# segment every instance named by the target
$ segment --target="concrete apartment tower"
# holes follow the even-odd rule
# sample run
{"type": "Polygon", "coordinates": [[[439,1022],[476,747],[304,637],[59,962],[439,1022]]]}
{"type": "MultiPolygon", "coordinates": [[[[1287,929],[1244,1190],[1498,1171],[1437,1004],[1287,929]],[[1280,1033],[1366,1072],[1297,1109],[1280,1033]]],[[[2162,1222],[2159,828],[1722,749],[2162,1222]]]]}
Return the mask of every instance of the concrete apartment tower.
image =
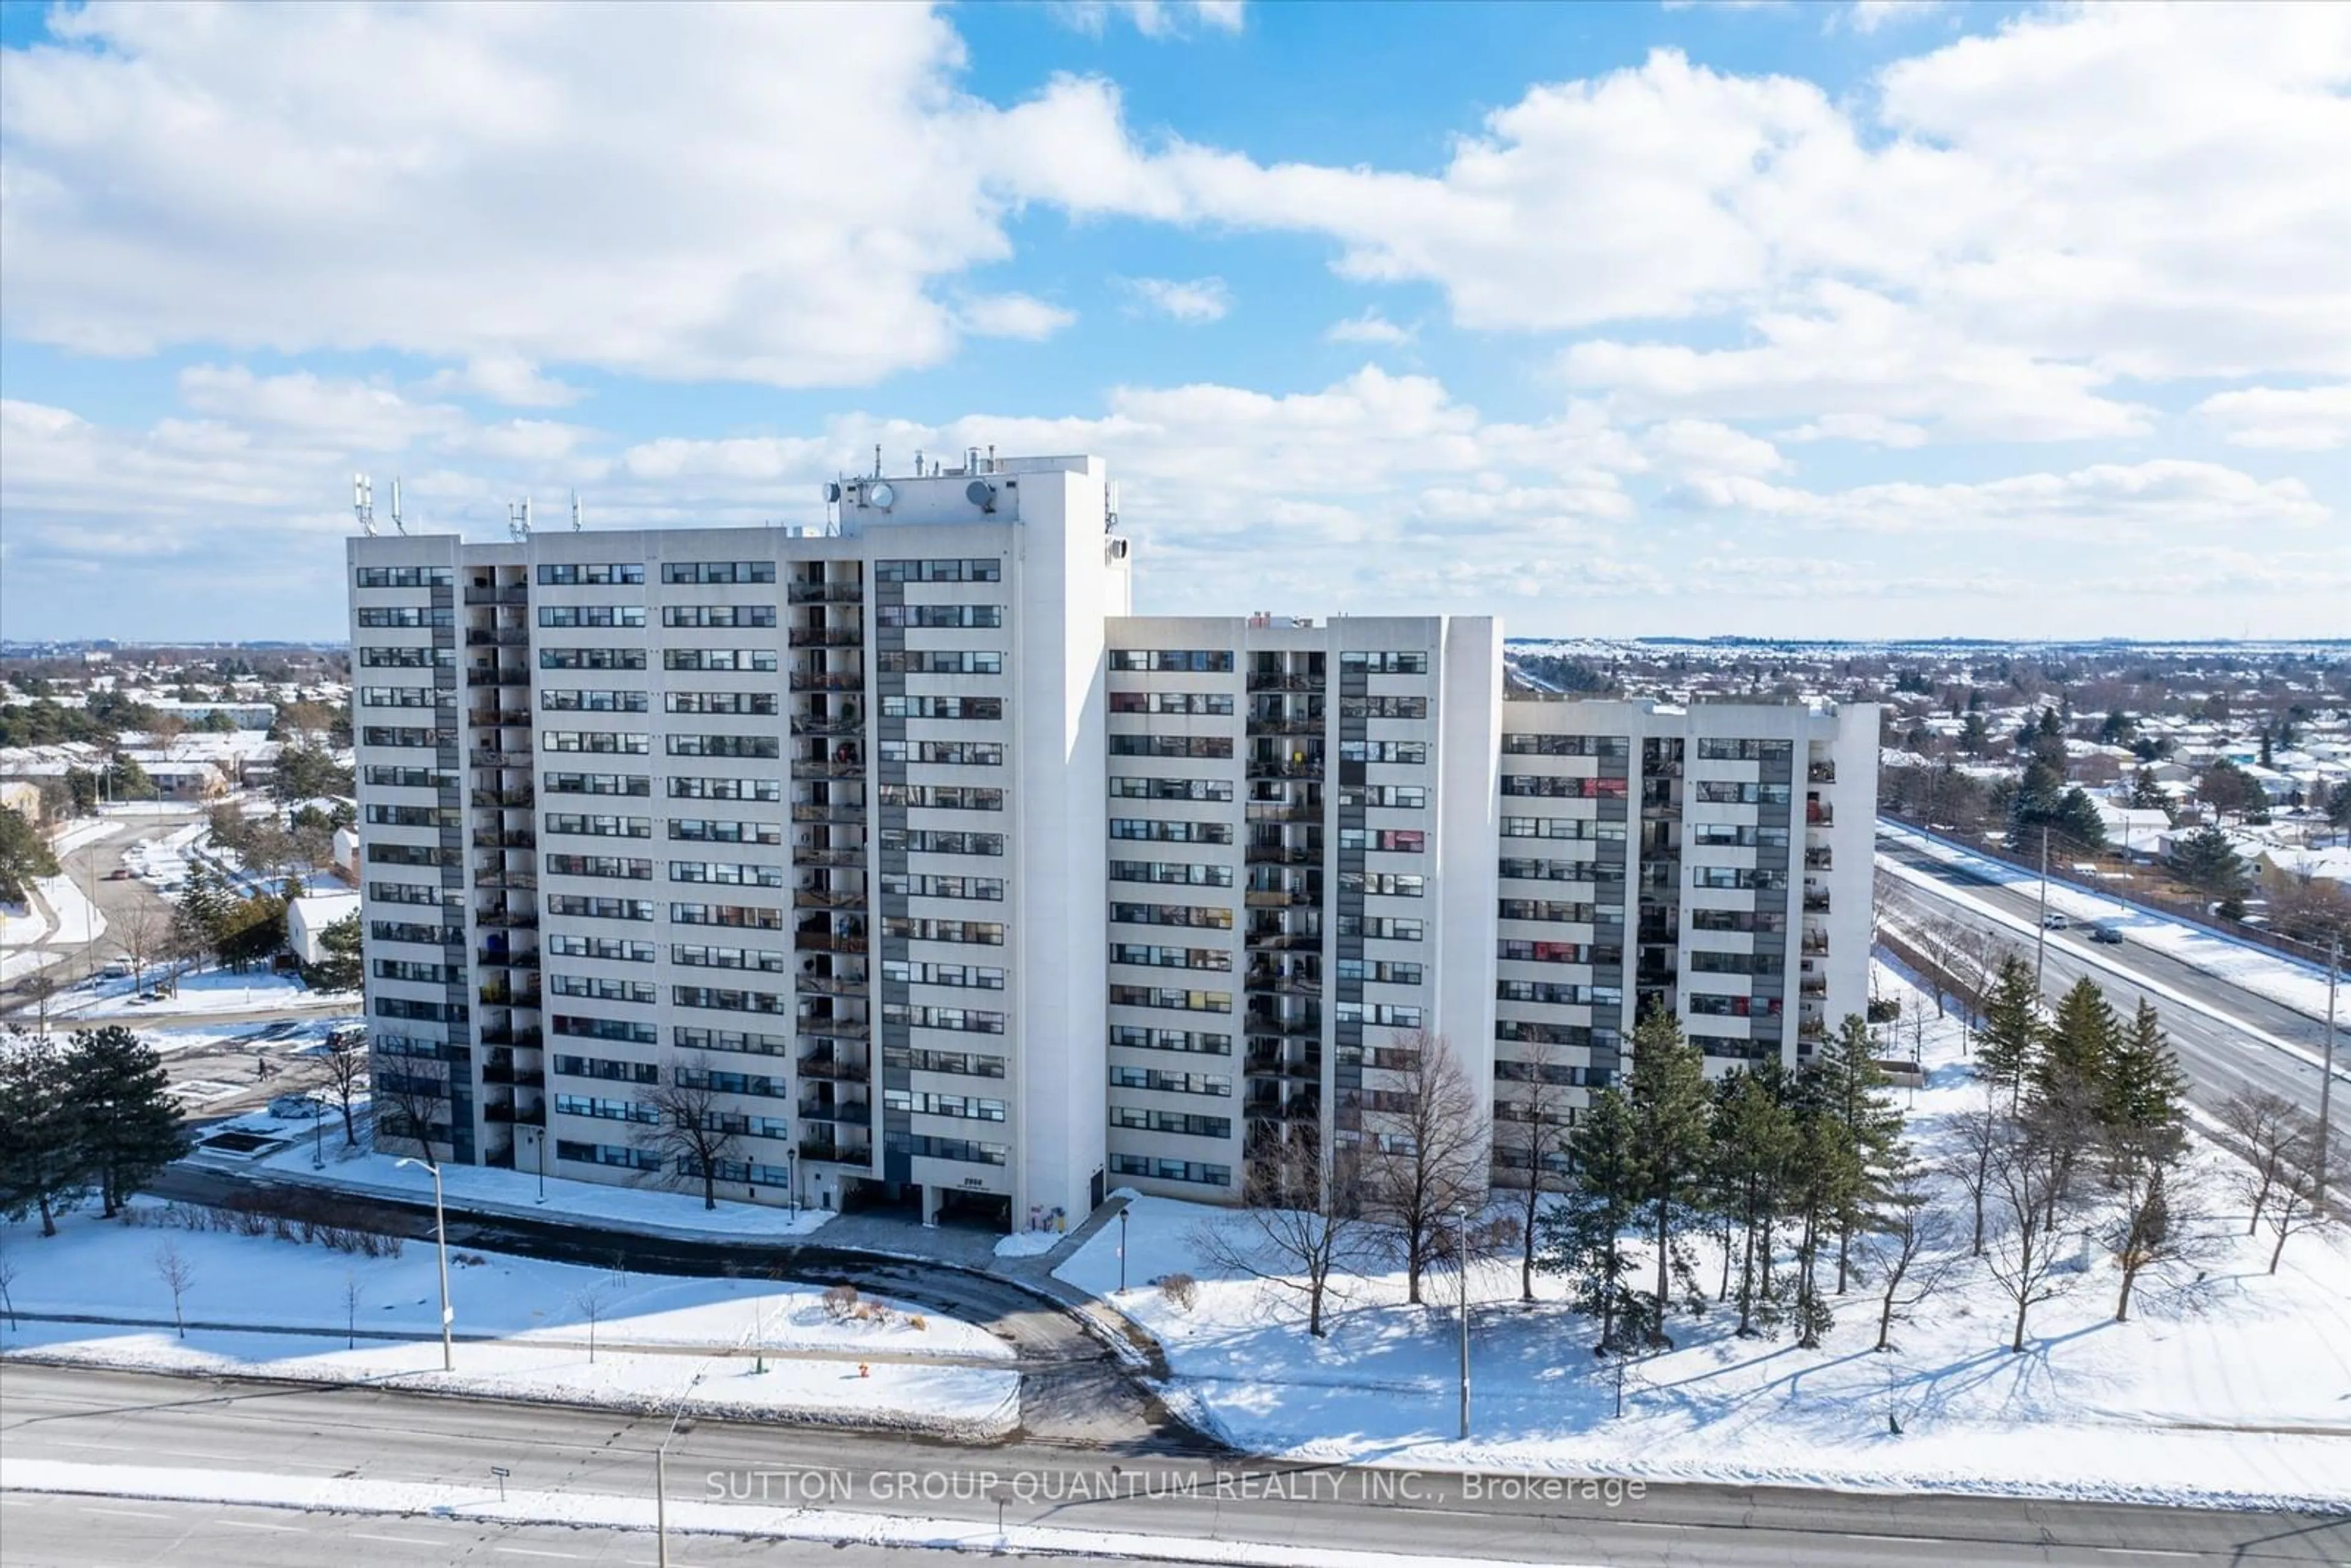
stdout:
{"type": "Polygon", "coordinates": [[[676,1160],[650,1147],[659,1085],[705,1090],[732,1142],[716,1167],[723,1197],[829,1207],[866,1196],[916,1196],[926,1218],[950,1199],[992,1209],[1012,1224],[1097,1202],[1103,1177],[1104,629],[1128,610],[1128,567],[1102,465],[1093,458],[997,460],[971,453],[956,467],[843,481],[831,528],[548,531],[490,546],[444,537],[354,538],[349,547],[369,1007],[385,1132],[422,1130],[440,1157],[573,1177],[643,1181],[676,1160]]]}
{"type": "Polygon", "coordinates": [[[1237,1200],[1250,1161],[1293,1151],[1322,1160],[1387,1137],[1412,1049],[1439,1035],[1494,1100],[1493,1172],[1506,1185],[1560,1168],[1554,1145],[1593,1087],[1615,1078],[1636,1016],[1655,1003],[1674,1009],[1717,1072],[1766,1055],[1794,1066],[1866,998],[1877,711],[1870,706],[1506,700],[1501,626],[1492,617],[1136,618],[1106,470],[1092,457],[998,460],[969,452],[956,467],[841,480],[824,528],[533,532],[489,546],[443,537],[359,538],[349,546],[368,999],[381,1133],[453,1160],[577,1178],[697,1185],[706,1165],[726,1198],[825,1207],[897,1201],[930,1218],[950,1204],[1016,1228],[1082,1215],[1113,1184],[1212,1202],[1237,1200]],[[661,1136],[684,1090],[726,1145],[705,1159],[661,1136]]]}

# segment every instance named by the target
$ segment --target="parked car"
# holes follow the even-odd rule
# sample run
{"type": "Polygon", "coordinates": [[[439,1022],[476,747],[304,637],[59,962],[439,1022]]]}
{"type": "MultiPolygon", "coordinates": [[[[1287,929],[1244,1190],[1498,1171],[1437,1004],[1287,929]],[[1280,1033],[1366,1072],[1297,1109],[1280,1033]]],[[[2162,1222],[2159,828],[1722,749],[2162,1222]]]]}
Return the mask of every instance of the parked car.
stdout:
{"type": "Polygon", "coordinates": [[[2044,915],[2042,922],[2043,928],[2050,930],[2065,930],[2070,925],[2067,917],[2061,913],[2053,912],[2044,915]]]}
{"type": "Polygon", "coordinates": [[[324,1101],[310,1093],[287,1093],[276,1096],[269,1102],[268,1110],[272,1116],[287,1119],[308,1119],[322,1113],[325,1104],[324,1101]]]}
{"type": "Polygon", "coordinates": [[[2119,930],[2110,925],[2101,925],[2092,926],[2089,935],[2091,942],[2105,945],[2124,945],[2125,937],[2119,930]]]}
{"type": "Polygon", "coordinates": [[[104,880],[112,881],[130,880],[134,873],[126,866],[118,866],[106,873],[104,880]]]}

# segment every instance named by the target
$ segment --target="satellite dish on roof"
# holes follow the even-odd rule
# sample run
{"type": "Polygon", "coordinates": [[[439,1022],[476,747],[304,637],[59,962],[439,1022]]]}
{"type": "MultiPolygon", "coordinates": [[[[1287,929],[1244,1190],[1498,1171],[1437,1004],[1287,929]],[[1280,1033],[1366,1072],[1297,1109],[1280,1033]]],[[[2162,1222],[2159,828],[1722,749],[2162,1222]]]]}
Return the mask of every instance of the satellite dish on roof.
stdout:
{"type": "Polygon", "coordinates": [[[885,510],[894,503],[894,488],[885,482],[872,485],[867,491],[867,500],[870,505],[885,510]]]}
{"type": "Polygon", "coordinates": [[[838,482],[828,482],[824,486],[824,498],[829,503],[838,503],[842,497],[842,487],[838,482]]]}
{"type": "Polygon", "coordinates": [[[975,479],[967,485],[966,494],[967,499],[986,512],[993,512],[996,492],[994,487],[980,480],[975,479]]]}

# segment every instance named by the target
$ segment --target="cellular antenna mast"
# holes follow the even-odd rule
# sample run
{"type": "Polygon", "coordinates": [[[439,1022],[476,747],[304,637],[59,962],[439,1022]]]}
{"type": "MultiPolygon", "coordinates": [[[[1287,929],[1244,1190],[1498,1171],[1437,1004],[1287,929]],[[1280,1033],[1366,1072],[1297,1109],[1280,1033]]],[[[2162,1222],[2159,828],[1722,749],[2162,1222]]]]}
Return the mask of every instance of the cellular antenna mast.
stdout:
{"type": "Polygon", "coordinates": [[[583,528],[581,507],[577,491],[573,490],[570,494],[570,518],[572,532],[580,532],[583,528]]]}
{"type": "Polygon", "coordinates": [[[392,481],[390,516],[396,531],[404,537],[405,531],[402,505],[400,479],[396,476],[392,481]]]}
{"type": "Polygon", "coordinates": [[[509,503],[509,530],[511,538],[517,543],[527,541],[531,529],[531,501],[528,497],[518,503],[509,503]]]}
{"type": "Polygon", "coordinates": [[[367,537],[374,537],[376,532],[372,507],[371,480],[366,474],[354,475],[353,506],[356,520],[367,537]]]}

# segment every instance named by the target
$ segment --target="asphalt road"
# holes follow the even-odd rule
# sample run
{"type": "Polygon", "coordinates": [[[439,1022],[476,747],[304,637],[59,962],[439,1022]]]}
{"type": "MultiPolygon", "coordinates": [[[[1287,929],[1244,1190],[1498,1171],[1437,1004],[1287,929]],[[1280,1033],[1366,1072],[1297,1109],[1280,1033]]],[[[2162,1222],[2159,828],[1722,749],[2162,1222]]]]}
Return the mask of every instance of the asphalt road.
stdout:
{"type": "MultiPolygon", "coordinates": [[[[2205,1561],[2247,1563],[2338,1563],[2351,1559],[2351,1519],[1947,1496],[1893,1497],[1750,1488],[1651,1487],[1636,1500],[1492,1494],[1492,1482],[1420,1472],[1407,1489],[1364,1470],[1018,1443],[985,1448],[729,1421],[685,1424],[669,1450],[671,1496],[722,1499],[767,1473],[771,1507],[786,1477],[824,1476],[833,1507],[992,1526],[1002,1497],[1005,1521],[1202,1540],[1624,1568],[1873,1568],[1881,1564],[2057,1565],[2205,1561]],[[940,1477],[933,1496],[906,1499],[895,1477],[940,1477]]],[[[663,1417],[440,1399],[378,1391],[206,1382],[10,1363],[0,1419],[0,1457],[442,1484],[486,1494],[492,1464],[507,1468],[513,1489],[644,1498],[663,1417]]],[[[561,1550],[592,1562],[647,1560],[649,1542],[581,1531],[543,1547],[543,1532],[472,1526],[443,1538],[412,1519],[252,1514],[287,1531],[245,1530],[244,1552],[209,1524],[197,1532],[240,1563],[378,1561],[375,1536],[417,1536],[414,1561],[455,1562],[443,1541],[466,1540],[466,1561],[561,1550]]],[[[61,1564],[209,1561],[169,1532],[193,1521],[178,1508],[124,1501],[131,1518],[82,1507],[80,1531],[43,1524],[61,1564]]],[[[6,1515],[10,1562],[22,1560],[15,1526],[40,1520],[38,1504],[6,1515]]],[[[807,1561],[830,1548],[770,1546],[771,1560],[807,1561]]],[[[701,1540],[680,1561],[728,1561],[701,1540]]]]}
{"type": "MultiPolygon", "coordinates": [[[[2158,984],[2267,1033],[2306,1048],[2314,1057],[2324,1051],[2324,1022],[2135,942],[2115,946],[2092,944],[2079,929],[2048,933],[2043,988],[2053,1001],[2085,974],[2095,979],[2117,1010],[2130,1015],[2143,998],[2155,1003],[2189,1082],[2190,1102],[2210,1112],[2242,1090],[2273,1092],[2315,1113],[2321,1078],[2320,1069],[2219,1019],[2146,991],[2143,982],[2158,984]]],[[[2037,898],[1936,859],[1914,845],[1881,838],[1877,854],[2023,921],[2027,930],[2011,930],[1912,881],[1895,879],[1892,906],[1899,915],[1949,919],[2000,932],[2029,962],[2039,917],[2037,898]]],[[[2336,1098],[2351,1090],[2351,1040],[2337,1040],[2336,1098]]]]}

